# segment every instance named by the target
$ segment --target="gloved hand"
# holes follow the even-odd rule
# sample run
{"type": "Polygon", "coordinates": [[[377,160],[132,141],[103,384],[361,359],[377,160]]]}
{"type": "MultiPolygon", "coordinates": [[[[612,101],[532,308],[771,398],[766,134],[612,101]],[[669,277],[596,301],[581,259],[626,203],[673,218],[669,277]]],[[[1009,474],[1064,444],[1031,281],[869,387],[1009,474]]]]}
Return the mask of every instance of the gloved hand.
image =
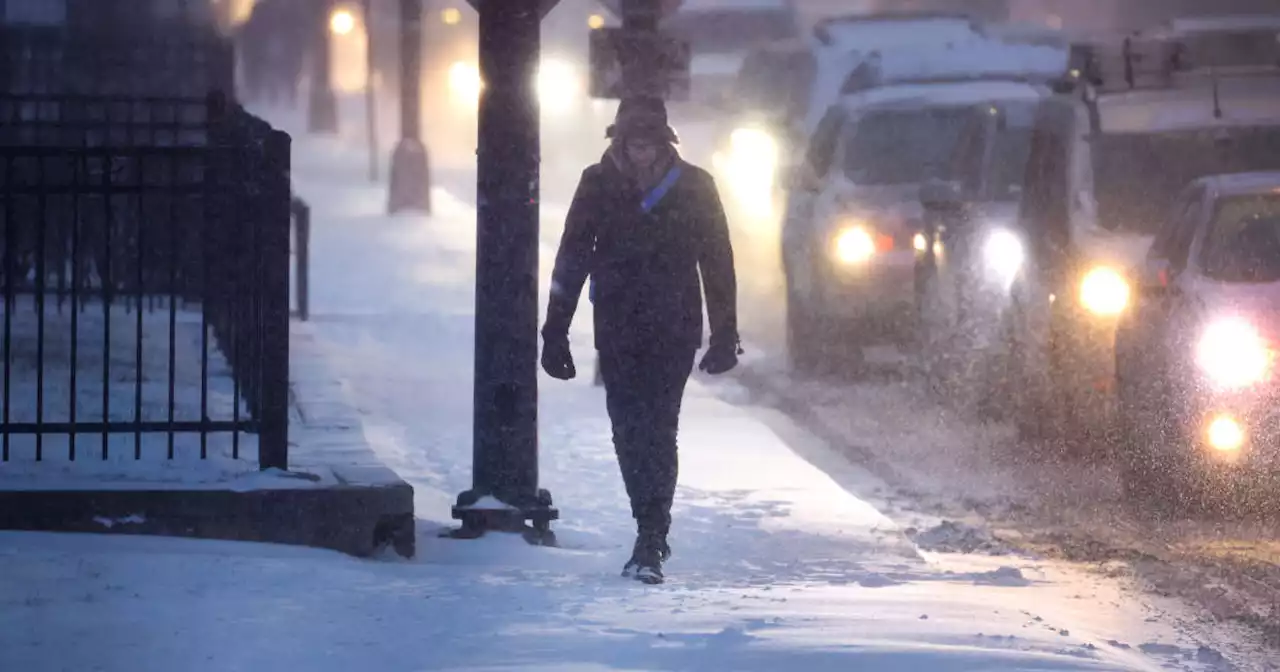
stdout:
{"type": "Polygon", "coordinates": [[[544,338],[544,344],[541,359],[541,366],[546,373],[554,378],[561,380],[570,380],[576,376],[576,370],[567,338],[544,338]]]}
{"type": "Polygon", "coordinates": [[[704,371],[712,375],[720,375],[736,367],[738,363],[738,357],[743,351],[736,341],[731,342],[722,342],[711,345],[702,359],[699,366],[700,370],[704,371]]]}

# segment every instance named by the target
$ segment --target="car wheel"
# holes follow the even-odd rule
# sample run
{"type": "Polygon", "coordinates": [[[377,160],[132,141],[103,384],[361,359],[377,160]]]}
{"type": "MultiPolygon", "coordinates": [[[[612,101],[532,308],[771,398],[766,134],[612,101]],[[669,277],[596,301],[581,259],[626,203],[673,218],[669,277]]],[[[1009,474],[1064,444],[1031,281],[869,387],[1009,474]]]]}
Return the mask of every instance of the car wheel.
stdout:
{"type": "Polygon", "coordinates": [[[952,318],[949,308],[942,294],[941,285],[935,268],[922,269],[917,297],[917,314],[916,341],[918,345],[918,365],[929,391],[940,399],[953,400],[952,392],[959,387],[957,377],[959,373],[953,365],[954,357],[952,331],[952,318]]]}
{"type": "Polygon", "coordinates": [[[795,372],[805,375],[813,375],[819,371],[824,361],[824,350],[820,326],[808,307],[798,295],[788,278],[787,288],[786,323],[786,343],[791,367],[795,372]]]}
{"type": "Polygon", "coordinates": [[[1198,478],[1192,443],[1176,412],[1170,411],[1169,398],[1164,390],[1138,389],[1122,377],[1117,382],[1120,459],[1119,463],[1121,484],[1126,498],[1141,514],[1164,518],[1180,518],[1203,511],[1208,503],[1202,479],[1198,478]]]}
{"type": "Polygon", "coordinates": [[[1008,384],[1011,393],[1003,400],[1017,432],[1020,442],[1039,444],[1054,439],[1054,424],[1049,414],[1053,405],[1046,400],[1047,393],[1045,389],[1049,373],[1047,369],[1047,353],[1043,351],[1045,344],[1037,341],[1033,336],[1035,330],[1028,322],[1029,316],[1023,308],[1015,303],[1012,307],[1006,324],[1005,349],[1008,354],[1009,369],[1008,384]]]}

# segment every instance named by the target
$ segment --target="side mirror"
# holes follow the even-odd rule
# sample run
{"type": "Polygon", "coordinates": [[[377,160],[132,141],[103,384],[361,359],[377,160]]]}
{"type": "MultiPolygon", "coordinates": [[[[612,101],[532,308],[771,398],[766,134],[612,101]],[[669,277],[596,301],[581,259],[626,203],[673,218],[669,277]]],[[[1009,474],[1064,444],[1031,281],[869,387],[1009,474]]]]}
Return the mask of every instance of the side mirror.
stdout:
{"type": "Polygon", "coordinates": [[[924,209],[932,211],[952,211],[960,209],[964,203],[959,185],[953,182],[938,180],[932,180],[923,184],[919,190],[919,200],[924,209]]]}

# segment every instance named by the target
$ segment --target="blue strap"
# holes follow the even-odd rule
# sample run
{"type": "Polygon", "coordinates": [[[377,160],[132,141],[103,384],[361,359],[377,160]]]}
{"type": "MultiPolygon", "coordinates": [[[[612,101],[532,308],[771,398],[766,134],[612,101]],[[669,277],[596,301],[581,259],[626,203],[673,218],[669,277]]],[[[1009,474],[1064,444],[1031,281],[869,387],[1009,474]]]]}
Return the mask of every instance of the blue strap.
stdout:
{"type": "MultiPolygon", "coordinates": [[[[675,184],[681,175],[681,166],[677,163],[667,171],[662,180],[645,196],[640,205],[642,212],[649,213],[665,196],[675,184]]],[[[597,289],[596,277],[593,273],[589,279],[589,300],[594,304],[596,299],[597,289]]]]}
{"type": "Polygon", "coordinates": [[[663,178],[643,200],[641,203],[641,210],[646,213],[650,212],[665,196],[674,185],[681,175],[681,166],[677,163],[671,167],[663,178]]]}

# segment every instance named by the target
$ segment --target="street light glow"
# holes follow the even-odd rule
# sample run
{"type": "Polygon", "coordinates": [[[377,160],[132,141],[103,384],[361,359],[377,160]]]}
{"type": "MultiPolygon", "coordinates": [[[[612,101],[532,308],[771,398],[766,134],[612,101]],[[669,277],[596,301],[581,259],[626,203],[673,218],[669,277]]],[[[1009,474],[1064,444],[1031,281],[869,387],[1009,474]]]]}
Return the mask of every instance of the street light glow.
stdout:
{"type": "Polygon", "coordinates": [[[594,30],[602,28],[604,25],[604,17],[599,14],[593,14],[589,16],[587,23],[590,29],[594,30]]]}
{"type": "Polygon", "coordinates": [[[338,9],[331,14],[330,25],[331,30],[334,34],[344,36],[349,34],[355,29],[355,17],[349,10],[343,9],[338,9]]]}
{"type": "Polygon", "coordinates": [[[456,8],[451,7],[443,10],[441,16],[442,21],[447,25],[457,25],[461,20],[461,12],[456,8]]]}

